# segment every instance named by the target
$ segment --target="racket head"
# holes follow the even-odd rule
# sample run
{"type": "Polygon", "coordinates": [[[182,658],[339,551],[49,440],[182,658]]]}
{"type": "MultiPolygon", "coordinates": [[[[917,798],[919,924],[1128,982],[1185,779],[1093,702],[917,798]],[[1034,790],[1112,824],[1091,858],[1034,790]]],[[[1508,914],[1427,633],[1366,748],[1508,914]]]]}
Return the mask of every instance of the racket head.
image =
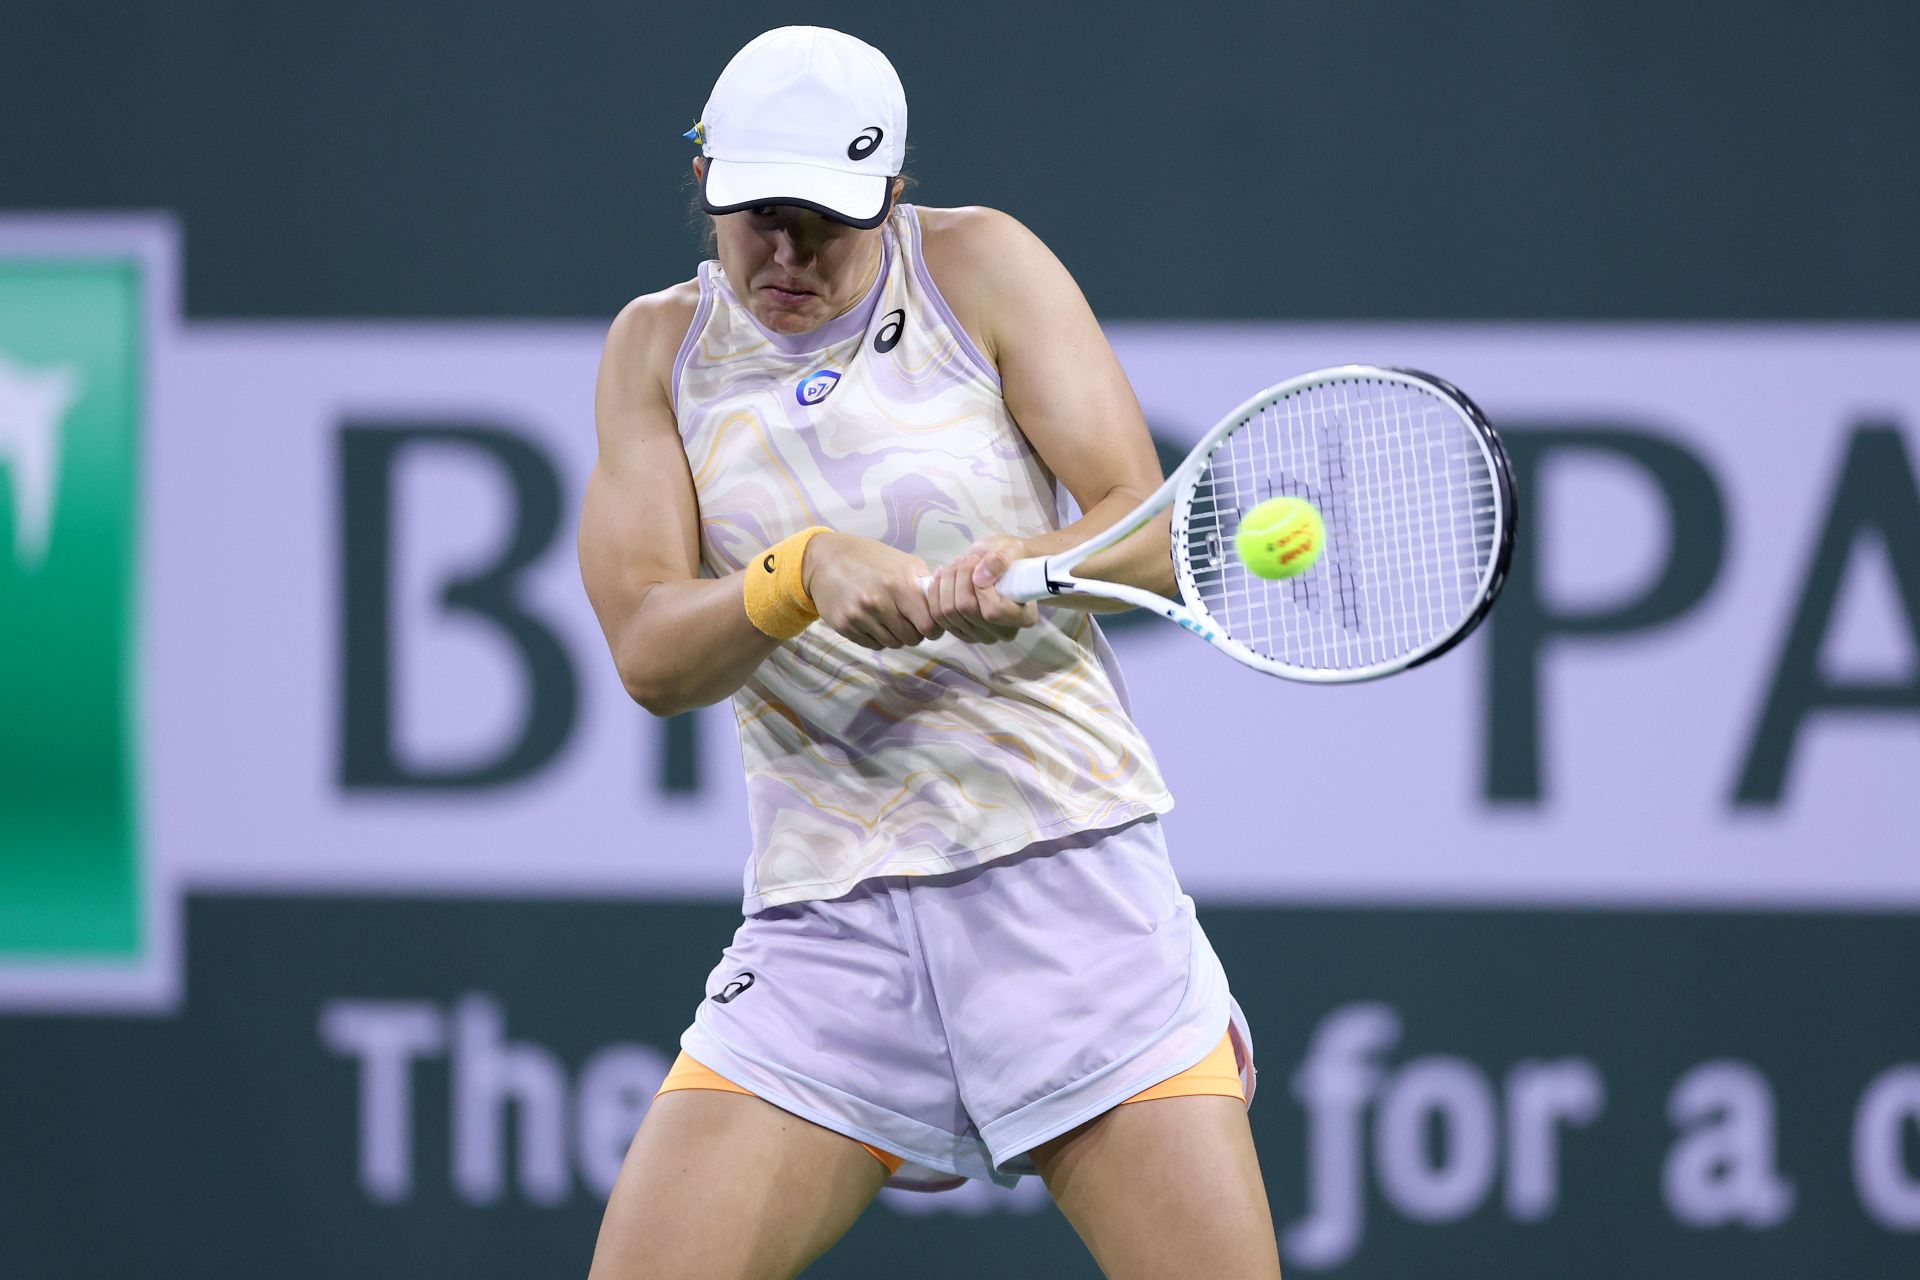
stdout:
{"type": "Polygon", "coordinates": [[[1175,474],[1172,552],[1186,608],[1218,632],[1213,643],[1258,670],[1311,683],[1346,683],[1378,678],[1427,663],[1457,645],[1479,625],[1497,598],[1511,562],[1517,507],[1507,455],[1486,415],[1463,393],[1439,377],[1410,369],[1354,364],[1315,371],[1266,388],[1226,415],[1175,474]],[[1311,569],[1289,580],[1256,578],[1241,563],[1232,543],[1240,518],[1261,500],[1288,495],[1304,498],[1320,511],[1328,532],[1323,554],[1311,569]]]}

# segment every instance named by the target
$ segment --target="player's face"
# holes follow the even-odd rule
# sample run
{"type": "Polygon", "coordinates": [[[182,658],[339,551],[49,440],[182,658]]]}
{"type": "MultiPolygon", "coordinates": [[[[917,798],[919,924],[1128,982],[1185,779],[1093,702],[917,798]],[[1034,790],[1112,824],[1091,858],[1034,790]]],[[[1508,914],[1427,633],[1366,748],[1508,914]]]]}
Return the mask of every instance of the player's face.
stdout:
{"type": "Polygon", "coordinates": [[[858,229],[813,211],[790,206],[770,206],[715,217],[718,256],[727,275],[756,319],[776,333],[801,333],[815,329],[855,304],[871,284],[880,249],[881,229],[858,229]]]}

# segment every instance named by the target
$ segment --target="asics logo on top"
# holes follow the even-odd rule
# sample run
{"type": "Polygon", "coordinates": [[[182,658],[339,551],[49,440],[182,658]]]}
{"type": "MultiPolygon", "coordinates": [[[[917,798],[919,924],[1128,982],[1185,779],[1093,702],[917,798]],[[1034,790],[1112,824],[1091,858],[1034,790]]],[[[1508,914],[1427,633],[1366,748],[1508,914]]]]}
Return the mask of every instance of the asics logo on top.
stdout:
{"type": "Polygon", "coordinates": [[[78,378],[66,367],[33,371],[14,362],[0,351],[0,468],[9,474],[14,521],[12,554],[15,562],[23,571],[36,569],[44,562],[51,536],[60,465],[60,438],[63,421],[79,396],[78,378]]]}
{"type": "Polygon", "coordinates": [[[875,336],[873,347],[876,353],[884,354],[891,351],[898,343],[904,330],[904,310],[895,309],[885,314],[882,323],[875,336]]]}
{"type": "Polygon", "coordinates": [[[875,151],[884,136],[883,130],[877,126],[870,126],[859,134],[847,147],[848,158],[857,161],[865,159],[875,151]]]}

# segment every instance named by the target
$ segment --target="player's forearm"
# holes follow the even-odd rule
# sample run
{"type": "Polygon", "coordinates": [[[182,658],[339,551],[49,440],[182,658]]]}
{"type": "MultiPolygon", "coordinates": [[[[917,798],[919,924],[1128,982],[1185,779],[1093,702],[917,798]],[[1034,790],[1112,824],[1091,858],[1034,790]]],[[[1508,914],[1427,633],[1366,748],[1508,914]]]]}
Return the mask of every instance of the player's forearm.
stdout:
{"type": "MultiPolygon", "coordinates": [[[[1075,576],[1121,583],[1173,598],[1178,593],[1170,553],[1170,514],[1163,513],[1113,546],[1091,556],[1073,570],[1075,576]]],[[[1054,532],[1025,540],[1026,555],[1043,556],[1069,550],[1111,527],[1134,511],[1146,495],[1118,489],[1088,510],[1081,518],[1054,532]]],[[[1090,611],[1112,612],[1129,607],[1118,602],[1083,596],[1058,596],[1050,602],[1090,611]]]]}
{"type": "Polygon", "coordinates": [[[615,658],[627,691],[644,709],[664,717],[714,703],[733,695],[782,641],[760,632],[747,617],[739,573],[723,578],[657,583],[646,592],[618,646],[615,658]]]}

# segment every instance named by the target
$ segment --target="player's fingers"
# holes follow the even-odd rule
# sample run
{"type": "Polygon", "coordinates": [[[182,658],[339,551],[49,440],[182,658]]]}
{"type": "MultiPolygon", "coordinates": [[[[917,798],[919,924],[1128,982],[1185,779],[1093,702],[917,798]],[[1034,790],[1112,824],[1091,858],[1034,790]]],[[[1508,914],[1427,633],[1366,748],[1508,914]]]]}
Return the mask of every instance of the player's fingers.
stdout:
{"type": "Polygon", "coordinates": [[[980,604],[980,613],[983,621],[999,627],[1018,626],[1021,615],[1021,606],[1005,598],[997,589],[989,585],[976,585],[975,592],[980,604]]]}
{"type": "Polygon", "coordinates": [[[951,631],[955,625],[954,597],[955,593],[955,572],[953,566],[943,565],[934,572],[928,588],[928,597],[935,620],[951,631]]]}
{"type": "Polygon", "coordinates": [[[945,611],[943,620],[949,628],[965,638],[970,622],[964,615],[961,591],[971,566],[952,565],[948,567],[943,600],[945,611]]]}
{"type": "Polygon", "coordinates": [[[1037,605],[1031,602],[1018,602],[1010,599],[1001,593],[996,586],[978,586],[975,591],[981,603],[981,617],[987,622],[1000,627],[1016,629],[1034,624],[1037,620],[1037,605]]]}
{"type": "Polygon", "coordinates": [[[863,610],[853,623],[851,638],[871,649],[877,650],[898,647],[898,643],[876,609],[869,608],[863,610]]]}
{"type": "Polygon", "coordinates": [[[998,591],[997,584],[1018,556],[1018,546],[1005,539],[995,538],[976,545],[974,563],[968,581],[975,599],[975,612],[981,642],[992,643],[1008,639],[1020,628],[1037,622],[1037,612],[1033,606],[1010,600],[998,591]]]}
{"type": "Polygon", "coordinates": [[[949,564],[942,566],[935,571],[929,587],[929,602],[935,621],[948,631],[964,638],[964,619],[959,616],[956,600],[956,596],[960,574],[957,565],[949,564]]]}
{"type": "Polygon", "coordinates": [[[885,616],[891,611],[891,603],[883,593],[875,592],[855,599],[849,612],[836,621],[829,623],[836,632],[865,648],[880,649],[899,647],[900,642],[885,616]]]}
{"type": "Polygon", "coordinates": [[[870,630],[880,642],[879,647],[887,649],[901,648],[917,642],[919,636],[912,634],[910,626],[897,610],[892,608],[876,608],[869,620],[870,630]]]}
{"type": "Polygon", "coordinates": [[[975,643],[993,643],[996,638],[985,624],[980,613],[980,604],[970,571],[959,571],[956,565],[954,621],[950,629],[962,638],[975,643]]]}
{"type": "Polygon", "coordinates": [[[984,624],[996,643],[1012,639],[1019,634],[1021,627],[1017,623],[995,622],[989,622],[984,624]]]}
{"type": "Polygon", "coordinates": [[[997,582],[1012,562],[1012,556],[1004,545],[990,544],[983,548],[983,552],[974,567],[971,579],[975,587],[987,587],[997,582]]]}
{"type": "Polygon", "coordinates": [[[884,647],[893,648],[908,647],[918,643],[925,637],[909,610],[915,607],[924,607],[924,594],[914,577],[903,581],[891,582],[880,588],[869,602],[869,614],[873,631],[886,642],[884,647]]]}
{"type": "Polygon", "coordinates": [[[927,575],[924,592],[929,610],[937,622],[941,618],[940,600],[941,580],[945,566],[936,567],[927,575]]]}
{"type": "Polygon", "coordinates": [[[855,623],[851,622],[831,628],[844,638],[864,648],[878,650],[886,647],[876,639],[868,629],[855,623]]]}
{"type": "Polygon", "coordinates": [[[913,638],[907,642],[913,644],[926,640],[938,639],[944,632],[934,617],[926,593],[918,584],[917,575],[915,579],[908,581],[897,591],[895,600],[899,613],[913,631],[913,638]]]}

